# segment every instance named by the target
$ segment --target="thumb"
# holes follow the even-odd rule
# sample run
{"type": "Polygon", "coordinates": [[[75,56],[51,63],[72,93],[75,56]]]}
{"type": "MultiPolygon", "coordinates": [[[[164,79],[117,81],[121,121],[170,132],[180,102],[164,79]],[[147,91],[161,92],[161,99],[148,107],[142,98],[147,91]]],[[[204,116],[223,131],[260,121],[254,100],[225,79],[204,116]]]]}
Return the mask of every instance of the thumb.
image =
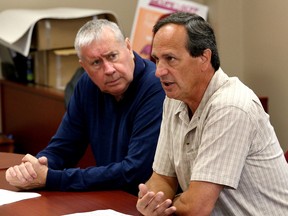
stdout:
{"type": "Polygon", "coordinates": [[[148,187],[144,184],[143,183],[139,184],[139,185],[138,189],[139,187],[139,191],[138,196],[140,200],[148,191],[148,187]]]}
{"type": "Polygon", "coordinates": [[[48,166],[48,161],[47,157],[43,156],[39,158],[38,159],[39,163],[43,165],[48,166]]]}

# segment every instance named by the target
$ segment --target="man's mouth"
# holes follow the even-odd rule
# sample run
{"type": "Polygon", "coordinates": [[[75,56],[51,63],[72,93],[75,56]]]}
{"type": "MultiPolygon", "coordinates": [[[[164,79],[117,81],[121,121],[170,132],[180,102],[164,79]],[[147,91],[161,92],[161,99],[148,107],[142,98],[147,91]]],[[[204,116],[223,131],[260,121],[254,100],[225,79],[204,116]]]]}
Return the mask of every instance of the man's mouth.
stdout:
{"type": "Polygon", "coordinates": [[[167,87],[168,87],[174,83],[172,82],[162,82],[163,85],[167,87]]]}
{"type": "Polygon", "coordinates": [[[117,84],[120,78],[117,79],[108,81],[107,83],[106,81],[106,85],[113,85],[117,84]]]}

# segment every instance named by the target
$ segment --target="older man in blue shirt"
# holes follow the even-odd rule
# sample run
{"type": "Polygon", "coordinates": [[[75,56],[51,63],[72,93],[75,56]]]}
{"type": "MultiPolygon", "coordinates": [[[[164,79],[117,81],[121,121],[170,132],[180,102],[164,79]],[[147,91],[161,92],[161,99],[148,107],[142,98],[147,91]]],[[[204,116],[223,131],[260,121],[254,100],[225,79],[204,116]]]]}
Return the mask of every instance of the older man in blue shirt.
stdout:
{"type": "Polygon", "coordinates": [[[122,189],[135,194],[139,183],[147,180],[152,172],[152,163],[158,138],[162,113],[162,105],[165,95],[158,78],[155,77],[155,64],[147,60],[143,59],[136,53],[132,51],[129,39],[124,37],[117,25],[106,20],[95,20],[87,23],[80,29],[76,37],[75,44],[80,63],[87,73],[83,74],[78,83],[72,96],[67,110],[57,132],[52,138],[48,146],[35,157],[28,154],[22,159],[23,163],[8,169],[6,173],[6,178],[9,183],[22,189],[26,189],[46,187],[48,189],[67,191],[76,190],[122,189]],[[83,155],[89,143],[96,161],[96,166],[81,169],[75,167],[83,155]]]}

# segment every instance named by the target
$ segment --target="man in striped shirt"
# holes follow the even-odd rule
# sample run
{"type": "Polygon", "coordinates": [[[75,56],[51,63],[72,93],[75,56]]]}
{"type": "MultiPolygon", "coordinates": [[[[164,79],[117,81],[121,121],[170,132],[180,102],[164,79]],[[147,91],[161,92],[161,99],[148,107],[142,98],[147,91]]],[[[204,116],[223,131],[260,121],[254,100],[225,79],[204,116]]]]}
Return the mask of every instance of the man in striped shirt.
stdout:
{"type": "Polygon", "coordinates": [[[137,202],[137,209],[144,215],[207,215],[288,215],[288,166],[273,128],[269,120],[269,116],[264,110],[257,96],[237,78],[228,77],[221,68],[213,29],[204,19],[197,15],[188,13],[178,12],[158,21],[153,30],[154,34],[152,53],[157,65],[156,76],[160,78],[164,90],[167,96],[164,103],[161,129],[153,165],[153,173],[148,182],[139,185],[139,198],[137,202]],[[179,189],[183,192],[178,193],[179,189]]]}

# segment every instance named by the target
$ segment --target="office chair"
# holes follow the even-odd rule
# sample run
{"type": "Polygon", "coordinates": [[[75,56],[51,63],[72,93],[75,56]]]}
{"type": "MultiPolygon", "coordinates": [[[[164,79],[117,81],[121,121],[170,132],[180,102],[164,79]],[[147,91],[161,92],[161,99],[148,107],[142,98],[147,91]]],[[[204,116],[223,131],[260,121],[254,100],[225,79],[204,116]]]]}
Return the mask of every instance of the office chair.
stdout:
{"type": "Polygon", "coordinates": [[[65,108],[67,108],[69,101],[73,93],[75,87],[82,74],[85,72],[83,68],[81,67],[79,67],[76,71],[74,75],[73,75],[71,79],[67,84],[65,88],[64,101],[65,99],[65,108]]]}

